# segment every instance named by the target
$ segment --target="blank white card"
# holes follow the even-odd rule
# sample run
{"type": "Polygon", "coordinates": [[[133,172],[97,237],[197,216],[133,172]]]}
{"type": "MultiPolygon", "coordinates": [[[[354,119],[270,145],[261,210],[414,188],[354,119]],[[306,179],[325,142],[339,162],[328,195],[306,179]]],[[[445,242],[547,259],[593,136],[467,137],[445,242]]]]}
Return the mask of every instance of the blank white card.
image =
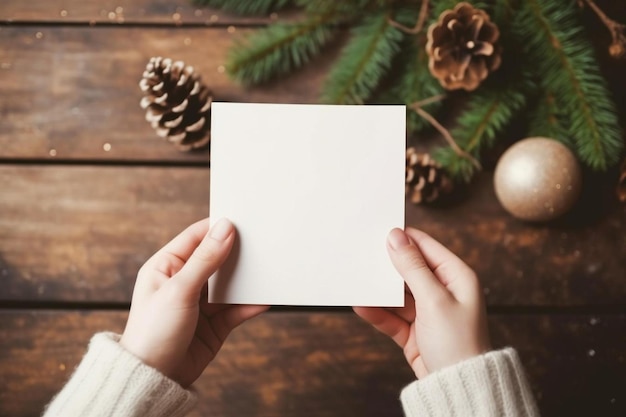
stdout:
{"type": "Polygon", "coordinates": [[[404,283],[389,260],[386,248],[386,236],[393,227],[404,227],[405,130],[405,106],[353,106],[229,103],[212,103],[210,215],[213,223],[223,217],[230,219],[236,227],[237,238],[227,262],[209,280],[209,301],[214,303],[324,306],[402,306],[404,302],[404,283]]]}

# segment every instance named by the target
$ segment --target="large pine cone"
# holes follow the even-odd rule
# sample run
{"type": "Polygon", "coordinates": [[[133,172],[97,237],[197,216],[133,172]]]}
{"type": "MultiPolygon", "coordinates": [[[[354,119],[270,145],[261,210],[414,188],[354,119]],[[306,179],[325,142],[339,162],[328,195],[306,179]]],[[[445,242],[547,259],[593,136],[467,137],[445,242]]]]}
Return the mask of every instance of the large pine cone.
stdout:
{"type": "Polygon", "coordinates": [[[415,204],[427,203],[431,203],[435,201],[440,197],[451,192],[453,187],[453,183],[440,165],[427,154],[418,153],[415,148],[411,147],[406,151],[405,191],[407,195],[410,195],[410,201],[415,204]]]}
{"type": "Polygon", "coordinates": [[[142,108],[146,110],[146,119],[156,131],[159,136],[166,138],[177,146],[183,152],[208,146],[210,139],[210,117],[212,98],[210,90],[200,82],[200,78],[191,66],[185,66],[184,62],[158,57],[152,57],[148,63],[139,84],[141,89],[145,94],[140,104],[142,108]]]}
{"type": "Polygon", "coordinates": [[[462,89],[469,91],[475,90],[491,71],[495,70],[500,66],[501,60],[500,48],[497,44],[500,35],[499,30],[484,11],[475,8],[465,1],[456,5],[453,10],[447,10],[441,14],[437,22],[432,24],[428,29],[426,50],[429,56],[429,68],[432,75],[438,79],[443,87],[449,90],[462,89]]]}

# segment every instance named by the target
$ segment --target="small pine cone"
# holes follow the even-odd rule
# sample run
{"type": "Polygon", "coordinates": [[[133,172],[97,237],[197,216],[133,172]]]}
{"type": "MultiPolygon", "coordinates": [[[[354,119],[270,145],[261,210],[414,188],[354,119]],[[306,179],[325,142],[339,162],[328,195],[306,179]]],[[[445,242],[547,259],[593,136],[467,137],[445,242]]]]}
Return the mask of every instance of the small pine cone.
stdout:
{"type": "Polygon", "coordinates": [[[406,167],[405,190],[406,194],[410,196],[410,201],[415,204],[428,203],[432,203],[440,197],[451,192],[454,185],[439,163],[432,159],[429,154],[418,153],[415,148],[412,147],[407,149],[406,156],[406,167]]]}
{"type": "Polygon", "coordinates": [[[626,38],[622,38],[624,39],[619,39],[614,41],[609,47],[609,54],[614,58],[622,58],[626,52],[626,38]]]}
{"type": "Polygon", "coordinates": [[[619,201],[623,203],[626,203],[626,158],[622,164],[620,172],[618,181],[617,194],[619,201]]]}
{"type": "Polygon", "coordinates": [[[207,147],[210,141],[210,121],[212,97],[210,90],[200,82],[200,77],[194,73],[193,67],[187,66],[181,61],[174,61],[153,56],[148,63],[139,84],[140,88],[145,94],[140,104],[142,108],[146,110],[146,119],[156,131],[158,136],[166,138],[177,146],[179,150],[184,151],[207,147]]]}
{"type": "Polygon", "coordinates": [[[429,68],[432,75],[439,80],[442,86],[449,90],[463,89],[471,91],[477,88],[490,72],[495,71],[501,64],[501,51],[497,42],[500,35],[498,27],[491,21],[489,15],[482,10],[475,8],[464,1],[456,5],[454,9],[445,11],[439,16],[438,21],[432,24],[428,29],[426,50],[429,57],[429,68]]]}

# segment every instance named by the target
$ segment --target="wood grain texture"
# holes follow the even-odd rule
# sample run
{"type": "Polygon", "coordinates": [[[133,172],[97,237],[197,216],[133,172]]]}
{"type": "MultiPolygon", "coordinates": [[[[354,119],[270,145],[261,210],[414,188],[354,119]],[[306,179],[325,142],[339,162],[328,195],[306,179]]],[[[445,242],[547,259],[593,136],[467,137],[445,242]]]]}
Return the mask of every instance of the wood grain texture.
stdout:
{"type": "Polygon", "coordinates": [[[588,182],[581,200],[568,215],[549,224],[528,224],[515,219],[506,212],[496,199],[491,174],[481,174],[473,184],[467,198],[447,207],[430,208],[407,205],[406,223],[429,233],[458,255],[476,271],[481,279],[488,305],[570,305],[585,306],[614,305],[623,307],[626,294],[626,206],[618,204],[612,192],[613,176],[603,176],[598,183],[588,182]]]}
{"type": "MultiPolygon", "coordinates": [[[[400,416],[399,391],[414,378],[400,350],[391,341],[349,312],[269,312],[241,326],[232,333],[218,356],[195,385],[202,400],[192,416],[400,416]]],[[[489,319],[494,346],[514,345],[519,351],[544,415],[586,416],[590,415],[623,416],[626,411],[626,345],[626,316],[494,316],[489,319]]],[[[37,416],[42,408],[62,386],[80,359],[92,334],[101,330],[122,331],[126,316],[125,312],[81,312],[45,311],[33,312],[8,310],[0,313],[0,338],[4,346],[0,352],[0,415],[20,417],[37,416]]]]}
{"type": "Polygon", "coordinates": [[[94,166],[0,165],[0,188],[2,192],[0,203],[0,273],[5,284],[0,297],[6,300],[56,300],[129,302],[138,268],[158,249],[186,226],[208,215],[209,170],[205,168],[169,168],[94,166]]]}
{"type": "Polygon", "coordinates": [[[238,16],[205,7],[195,6],[191,0],[109,0],[97,1],[65,0],[61,2],[45,0],[37,0],[25,2],[20,0],[3,0],[0,10],[0,22],[12,23],[37,22],[44,22],[60,24],[76,23],[99,24],[149,24],[176,25],[201,24],[210,26],[217,25],[242,24],[264,24],[294,13],[282,12],[273,16],[238,16]]]}
{"type": "Polygon", "coordinates": [[[150,56],[163,56],[182,61],[193,66],[213,92],[215,101],[307,103],[315,102],[326,68],[337,52],[337,46],[301,72],[262,87],[246,90],[230,81],[223,70],[226,54],[233,37],[243,35],[250,30],[237,30],[233,35],[225,28],[183,28],[177,29],[125,27],[4,26],[0,28],[0,89],[3,95],[0,106],[3,121],[0,125],[0,159],[101,160],[199,162],[207,159],[208,152],[182,153],[159,137],[144,119],[146,113],[138,106],[142,95],[138,83],[150,56]]]}
{"type": "MultiPolygon", "coordinates": [[[[214,92],[217,101],[312,103],[318,100],[320,88],[329,69],[341,49],[341,42],[327,48],[321,56],[302,70],[262,87],[247,90],[233,83],[222,70],[232,39],[253,31],[237,25],[233,34],[227,27],[178,27],[136,26],[125,23],[115,26],[69,26],[62,23],[42,26],[37,24],[60,7],[52,2],[37,1],[33,3],[11,0],[1,8],[8,14],[12,10],[20,10],[27,15],[32,14],[32,25],[0,25],[0,89],[3,93],[0,109],[4,121],[0,125],[0,160],[17,159],[158,161],[197,162],[206,159],[206,152],[188,154],[179,152],[158,137],[144,120],[144,113],[138,106],[141,95],[137,85],[146,63],[151,56],[160,55],[182,60],[194,66],[214,92]]],[[[147,15],[156,16],[182,6],[176,2],[142,0],[132,7],[116,2],[116,6],[76,1],[66,2],[66,6],[100,13],[119,6],[126,10],[145,10],[147,15]]],[[[618,93],[626,88],[623,75],[626,70],[626,60],[609,60],[607,53],[599,53],[603,68],[620,110],[622,119],[626,118],[626,95],[618,93]]],[[[591,36],[600,52],[606,46],[603,29],[597,21],[588,17],[591,36]]]]}
{"type": "MultiPolygon", "coordinates": [[[[149,256],[190,223],[208,215],[209,191],[209,168],[163,167],[47,165],[0,165],[0,214],[0,275],[5,284],[0,294],[0,300],[91,302],[129,302],[136,272],[149,256]]],[[[495,200],[490,176],[484,175],[473,187],[473,191],[467,200],[448,208],[432,209],[407,205],[407,224],[423,229],[445,244],[477,271],[485,288],[488,303],[492,306],[622,306],[626,295],[626,232],[626,207],[610,206],[595,220],[590,215],[587,222],[555,224],[548,227],[531,227],[510,217],[495,200]]]]}
{"type": "MultiPolygon", "coordinates": [[[[0,284],[0,416],[36,416],[69,376],[94,332],[105,330],[122,331],[126,318],[125,310],[98,311],[129,302],[137,270],[148,257],[185,226],[208,214],[208,152],[181,153],[155,136],[138,104],[141,94],[137,85],[147,60],[154,55],[169,56],[195,66],[220,101],[315,103],[326,73],[340,51],[340,43],[303,70],[264,87],[246,90],[229,81],[222,68],[233,37],[248,34],[254,27],[273,21],[273,17],[240,17],[195,7],[189,0],[49,1],[0,0],[0,284]],[[42,306],[60,306],[77,310],[44,310],[42,306]],[[19,310],[6,310],[8,301],[19,310]]],[[[611,199],[614,172],[600,178],[588,174],[584,197],[571,215],[545,226],[526,225],[513,219],[496,202],[489,173],[479,176],[466,197],[449,206],[430,208],[407,205],[407,224],[426,230],[468,262],[480,275],[491,310],[510,313],[489,317],[494,345],[518,347],[545,416],[626,416],[626,207],[611,199]],[[591,314],[570,315],[567,311],[585,311],[591,314]]],[[[347,311],[303,311],[271,311],[236,330],[196,386],[203,400],[192,416],[400,416],[398,393],[413,378],[397,346],[347,311]]],[[[584,12],[584,20],[619,110],[622,125],[626,124],[626,60],[614,60],[608,56],[609,33],[592,13],[584,12]]],[[[619,2],[597,0],[610,16],[623,22],[626,10],[619,2]]],[[[280,18],[298,18],[298,14],[280,13],[280,18]]]]}

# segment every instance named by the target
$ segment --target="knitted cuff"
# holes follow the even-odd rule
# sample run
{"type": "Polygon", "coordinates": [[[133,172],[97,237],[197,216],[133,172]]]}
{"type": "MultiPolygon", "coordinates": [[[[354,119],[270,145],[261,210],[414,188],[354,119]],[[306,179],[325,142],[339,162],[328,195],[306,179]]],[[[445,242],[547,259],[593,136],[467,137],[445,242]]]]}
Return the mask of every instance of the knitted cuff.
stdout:
{"type": "Polygon", "coordinates": [[[45,417],[58,416],[70,417],[75,416],[169,416],[176,417],[186,415],[197,401],[195,394],[184,389],[174,381],[166,377],[157,370],[146,365],[118,344],[120,336],[113,333],[98,333],[91,340],[88,351],[67,384],[47,408],[45,417]]]}
{"type": "Polygon", "coordinates": [[[443,369],[405,387],[401,394],[401,399],[406,417],[421,416],[502,416],[506,417],[523,416],[540,416],[518,356],[514,349],[507,348],[502,350],[490,352],[443,369]]]}

